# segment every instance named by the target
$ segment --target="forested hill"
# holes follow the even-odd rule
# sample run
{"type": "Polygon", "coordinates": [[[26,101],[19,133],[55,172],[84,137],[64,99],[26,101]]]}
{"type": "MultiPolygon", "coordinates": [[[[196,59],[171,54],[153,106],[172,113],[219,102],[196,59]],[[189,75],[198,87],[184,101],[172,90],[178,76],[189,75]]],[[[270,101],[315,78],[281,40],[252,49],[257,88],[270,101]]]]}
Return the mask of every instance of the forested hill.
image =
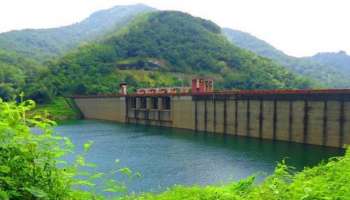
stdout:
{"type": "Polygon", "coordinates": [[[137,4],[138,5],[126,6],[117,6],[113,8],[96,12],[86,19],[81,22],[68,26],[58,28],[44,29],[30,29],[18,31],[13,31],[0,34],[0,49],[16,52],[19,55],[28,58],[43,61],[58,55],[62,55],[69,50],[77,47],[80,43],[93,40],[103,35],[112,30],[118,29],[124,26],[136,16],[141,13],[153,11],[154,9],[145,5],[137,4]]]}
{"type": "Polygon", "coordinates": [[[347,74],[345,75],[350,76],[350,56],[344,51],[340,51],[336,53],[329,52],[325,53],[319,53],[311,57],[307,57],[304,59],[309,59],[315,62],[318,62],[327,65],[332,66],[338,70],[342,73],[347,74]]]}
{"type": "Polygon", "coordinates": [[[18,95],[25,90],[27,98],[34,98],[38,100],[48,99],[51,97],[47,96],[52,93],[52,87],[50,87],[50,82],[37,81],[42,79],[45,77],[51,76],[51,74],[47,67],[45,67],[31,60],[22,57],[10,52],[4,51],[0,49],[0,98],[6,100],[13,99],[17,95],[18,95]]]}
{"type": "Polygon", "coordinates": [[[350,79],[346,78],[350,76],[350,66],[346,63],[349,63],[349,56],[342,54],[320,54],[313,57],[308,57],[300,58],[289,56],[274,47],[266,42],[255,37],[247,33],[236,30],[226,28],[222,31],[230,41],[234,44],[244,49],[246,49],[265,57],[270,58],[281,64],[285,66],[295,73],[309,77],[323,84],[324,87],[329,87],[346,88],[350,87],[350,79]]]}
{"type": "Polygon", "coordinates": [[[220,27],[213,23],[204,19],[196,18],[184,13],[178,12],[163,11],[143,15],[139,17],[126,28],[115,32],[99,42],[86,45],[67,55],[51,65],[54,83],[60,92],[79,94],[117,92],[119,81],[127,81],[131,86],[180,85],[187,84],[191,76],[200,74],[214,77],[219,87],[253,89],[299,88],[310,87],[309,82],[289,72],[283,67],[267,59],[233,45],[222,35],[220,27]]]}

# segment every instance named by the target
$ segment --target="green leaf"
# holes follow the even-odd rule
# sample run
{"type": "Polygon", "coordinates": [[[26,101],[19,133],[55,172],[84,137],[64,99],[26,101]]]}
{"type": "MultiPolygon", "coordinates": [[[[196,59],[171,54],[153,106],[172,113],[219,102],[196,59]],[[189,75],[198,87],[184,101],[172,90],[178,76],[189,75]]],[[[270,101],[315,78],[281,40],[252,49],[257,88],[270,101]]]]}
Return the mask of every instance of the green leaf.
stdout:
{"type": "Polygon", "coordinates": [[[41,198],[46,198],[48,196],[46,192],[45,192],[39,188],[35,187],[28,187],[30,188],[25,188],[27,191],[31,193],[34,197],[41,198]]]}
{"type": "Polygon", "coordinates": [[[88,178],[93,179],[97,179],[102,177],[103,175],[104,177],[104,173],[96,173],[88,178]]]}
{"type": "Polygon", "coordinates": [[[128,168],[122,168],[118,170],[119,172],[130,177],[132,175],[132,171],[128,168]]]}
{"type": "Polygon", "coordinates": [[[91,147],[94,142],[90,140],[91,141],[89,141],[83,145],[85,153],[86,152],[88,152],[89,151],[91,147]]]}
{"type": "Polygon", "coordinates": [[[9,200],[9,198],[8,194],[4,191],[0,190],[0,199],[3,200],[9,200]]]}
{"type": "Polygon", "coordinates": [[[85,180],[76,180],[75,182],[74,180],[74,185],[86,186],[91,187],[95,186],[95,184],[89,181],[85,180]]]}
{"type": "Polygon", "coordinates": [[[1,165],[0,166],[0,173],[8,174],[11,170],[12,169],[7,166],[1,165]]]}
{"type": "Polygon", "coordinates": [[[77,155],[76,162],[77,164],[81,166],[85,166],[86,162],[85,164],[85,158],[84,157],[79,155],[78,157],[77,155]]]}

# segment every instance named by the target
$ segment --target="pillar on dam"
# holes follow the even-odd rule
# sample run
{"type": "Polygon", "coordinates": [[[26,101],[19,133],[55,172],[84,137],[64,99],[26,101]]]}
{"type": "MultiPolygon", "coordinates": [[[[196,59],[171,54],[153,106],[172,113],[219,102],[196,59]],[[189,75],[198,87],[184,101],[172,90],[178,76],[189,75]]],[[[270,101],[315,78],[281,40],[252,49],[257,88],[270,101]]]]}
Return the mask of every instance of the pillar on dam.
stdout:
{"type": "Polygon", "coordinates": [[[195,101],[192,101],[192,97],[190,96],[176,96],[172,97],[172,111],[173,127],[176,128],[186,129],[195,130],[195,120],[196,122],[195,115],[195,101]]]}

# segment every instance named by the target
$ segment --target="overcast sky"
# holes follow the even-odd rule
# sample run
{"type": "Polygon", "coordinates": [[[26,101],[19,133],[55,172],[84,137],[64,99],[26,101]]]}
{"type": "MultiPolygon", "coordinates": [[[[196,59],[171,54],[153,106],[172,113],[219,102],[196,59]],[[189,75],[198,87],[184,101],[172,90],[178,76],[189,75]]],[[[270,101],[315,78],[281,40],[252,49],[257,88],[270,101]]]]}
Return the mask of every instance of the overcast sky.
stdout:
{"type": "Polygon", "coordinates": [[[162,10],[179,10],[187,12],[193,15],[212,20],[222,26],[236,29],[248,32],[268,42],[279,49],[291,55],[298,56],[307,56],[312,55],[318,52],[343,50],[350,52],[350,0],[134,0],[17,0],[0,0],[0,32],[28,28],[44,28],[61,26],[77,22],[87,17],[94,11],[111,7],[117,5],[125,5],[139,3],[143,3],[162,10]]]}

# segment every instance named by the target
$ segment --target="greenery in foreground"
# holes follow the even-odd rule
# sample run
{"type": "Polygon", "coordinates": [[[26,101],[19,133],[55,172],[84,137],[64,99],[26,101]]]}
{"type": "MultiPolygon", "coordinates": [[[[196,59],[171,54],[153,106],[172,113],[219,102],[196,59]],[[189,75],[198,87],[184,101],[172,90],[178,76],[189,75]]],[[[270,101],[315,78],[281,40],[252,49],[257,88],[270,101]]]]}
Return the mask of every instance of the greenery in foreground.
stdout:
{"type": "MultiPolygon", "coordinates": [[[[84,161],[84,155],[78,155],[74,163],[68,164],[62,161],[62,156],[72,152],[73,146],[69,140],[53,133],[52,128],[53,122],[38,115],[29,117],[25,116],[27,112],[34,108],[35,104],[31,100],[19,104],[0,101],[0,199],[19,199],[23,200],[40,199],[84,200],[89,199],[159,200],[180,200],[184,199],[203,200],[250,199],[255,200],[279,200],[298,199],[309,200],[314,199],[333,200],[350,199],[350,149],[343,157],[333,158],[326,163],[322,163],[312,168],[307,168],[295,174],[292,169],[282,163],[277,166],[275,172],[260,184],[254,184],[254,177],[222,186],[210,186],[204,187],[194,186],[190,187],[184,186],[177,186],[159,194],[146,193],[137,195],[121,196],[125,190],[124,185],[116,181],[111,180],[107,182],[105,192],[119,193],[119,197],[106,197],[96,194],[93,180],[101,178],[105,175],[101,173],[89,174],[81,168],[93,165],[84,161]],[[76,186],[85,186],[88,190],[83,190],[76,186]],[[34,134],[33,130],[38,130],[34,134]]],[[[111,173],[119,172],[131,176],[132,172],[124,167],[111,173]]],[[[91,142],[84,145],[85,152],[90,148],[91,142]]]]}
{"type": "MultiPolygon", "coordinates": [[[[26,101],[18,104],[14,102],[7,103],[0,100],[0,200],[6,200],[10,199],[19,200],[50,199],[69,200],[104,199],[101,195],[96,194],[94,181],[99,180],[105,180],[105,177],[115,176],[117,174],[123,174],[129,177],[134,175],[128,168],[117,168],[108,174],[98,173],[91,173],[86,170],[94,166],[94,164],[86,162],[84,157],[91,146],[92,142],[90,141],[84,144],[84,153],[77,155],[74,162],[68,163],[63,160],[63,156],[72,152],[74,147],[68,138],[63,137],[53,133],[52,127],[56,123],[39,115],[35,115],[27,116],[27,113],[35,107],[34,101],[26,101]],[[79,189],[83,187],[88,190],[79,189]]],[[[102,187],[106,193],[125,193],[125,187],[123,183],[111,180],[107,180],[102,187]]]]}

